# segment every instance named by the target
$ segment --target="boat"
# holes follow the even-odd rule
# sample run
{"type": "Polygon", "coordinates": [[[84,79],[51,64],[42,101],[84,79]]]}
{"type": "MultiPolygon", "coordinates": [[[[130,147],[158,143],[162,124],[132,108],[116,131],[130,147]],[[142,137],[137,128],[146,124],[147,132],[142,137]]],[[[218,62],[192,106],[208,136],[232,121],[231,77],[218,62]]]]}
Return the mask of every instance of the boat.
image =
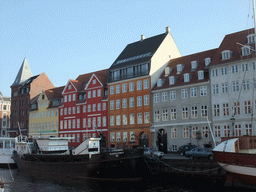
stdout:
{"type": "Polygon", "coordinates": [[[137,181],[141,180],[148,175],[147,172],[148,168],[144,160],[144,157],[140,149],[126,150],[122,149],[118,149],[110,151],[107,151],[101,147],[101,138],[90,138],[84,141],[76,148],[72,150],[68,148],[68,138],[64,137],[54,137],[33,139],[25,137],[16,137],[15,146],[15,150],[12,157],[16,163],[19,170],[33,177],[42,177],[46,179],[52,179],[63,182],[83,182],[86,180],[109,181],[137,181]]]}
{"type": "Polygon", "coordinates": [[[256,136],[243,135],[245,136],[230,138],[222,138],[222,142],[213,149],[212,152],[217,162],[223,169],[227,171],[227,183],[234,185],[238,184],[242,186],[256,187],[256,136]]]}
{"type": "Polygon", "coordinates": [[[6,167],[7,165],[14,166],[15,164],[14,160],[11,157],[13,150],[14,152],[15,138],[5,137],[0,137],[0,166],[2,167],[6,167]]]}

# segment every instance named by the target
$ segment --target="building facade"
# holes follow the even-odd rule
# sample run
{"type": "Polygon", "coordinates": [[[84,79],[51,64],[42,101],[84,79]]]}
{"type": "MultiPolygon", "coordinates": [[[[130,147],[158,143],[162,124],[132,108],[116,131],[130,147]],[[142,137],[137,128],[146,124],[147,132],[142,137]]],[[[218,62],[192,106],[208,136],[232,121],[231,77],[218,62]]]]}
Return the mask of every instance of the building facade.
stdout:
{"type": "Polygon", "coordinates": [[[256,85],[255,56],[255,36],[253,28],[246,30],[231,34],[225,36],[216,53],[210,65],[212,112],[212,116],[214,132],[217,143],[221,141],[220,138],[225,137],[247,135],[255,135],[256,133],[255,116],[252,115],[255,114],[256,95],[255,92],[256,85]]]}
{"type": "Polygon", "coordinates": [[[156,81],[161,74],[161,72],[171,59],[178,57],[181,57],[179,51],[170,33],[170,29],[167,27],[165,33],[145,39],[144,35],[141,36],[141,40],[127,45],[111,66],[109,70],[108,78],[109,100],[108,98],[109,110],[109,147],[122,148],[130,148],[140,146],[152,146],[152,133],[149,129],[152,127],[151,100],[150,90],[155,85],[156,81]]]}
{"type": "Polygon", "coordinates": [[[20,134],[21,131],[23,135],[28,135],[29,123],[29,116],[30,100],[38,95],[43,89],[47,89],[54,88],[54,86],[49,79],[45,73],[42,73],[38,75],[34,76],[32,76],[32,74],[26,58],[25,58],[18,73],[14,82],[11,86],[11,101],[12,99],[11,108],[11,123],[10,134],[13,136],[20,134]]]}
{"type": "Polygon", "coordinates": [[[8,130],[9,132],[10,126],[10,122],[11,106],[11,99],[12,98],[3,96],[1,92],[0,93],[0,136],[3,137],[8,137],[9,135],[8,130]]]}
{"type": "MultiPolygon", "coordinates": [[[[108,116],[108,107],[107,100],[108,102],[107,91],[107,78],[108,70],[103,70],[95,72],[86,74],[78,76],[77,80],[69,80],[62,93],[63,97],[63,105],[59,107],[60,113],[59,120],[60,124],[59,129],[59,136],[68,137],[72,138],[70,141],[69,145],[74,147],[79,145],[83,141],[88,138],[93,137],[101,137],[104,142],[107,142],[108,134],[108,126],[107,122],[108,116]]],[[[103,147],[107,145],[104,143],[103,147]]]]}

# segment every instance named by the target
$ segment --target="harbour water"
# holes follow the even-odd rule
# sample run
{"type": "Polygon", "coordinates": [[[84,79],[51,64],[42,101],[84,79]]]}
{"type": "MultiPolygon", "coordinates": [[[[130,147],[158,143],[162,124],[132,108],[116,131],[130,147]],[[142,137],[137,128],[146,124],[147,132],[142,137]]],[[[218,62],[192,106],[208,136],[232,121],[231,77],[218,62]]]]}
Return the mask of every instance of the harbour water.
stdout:
{"type": "Polygon", "coordinates": [[[185,192],[199,192],[203,191],[214,192],[225,191],[229,192],[238,191],[242,191],[246,192],[251,190],[240,188],[224,187],[224,185],[217,183],[211,183],[201,182],[197,179],[188,181],[188,180],[184,178],[180,178],[178,182],[172,178],[158,179],[154,181],[146,182],[121,183],[97,182],[89,182],[79,186],[75,185],[70,185],[63,183],[55,183],[52,181],[44,180],[40,180],[33,178],[28,177],[23,174],[16,169],[8,170],[10,169],[0,169],[0,174],[1,180],[8,181],[12,181],[13,176],[14,181],[6,185],[5,192],[101,192],[106,191],[117,192],[121,191],[126,192],[185,192]]]}

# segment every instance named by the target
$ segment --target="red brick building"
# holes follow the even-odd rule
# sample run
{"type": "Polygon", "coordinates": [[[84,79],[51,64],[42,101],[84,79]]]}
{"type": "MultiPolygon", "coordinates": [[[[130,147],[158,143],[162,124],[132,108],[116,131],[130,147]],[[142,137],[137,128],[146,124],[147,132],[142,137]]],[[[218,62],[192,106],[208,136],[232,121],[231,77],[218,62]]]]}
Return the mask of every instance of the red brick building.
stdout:
{"type": "Polygon", "coordinates": [[[108,114],[107,95],[107,78],[108,70],[102,70],[95,72],[86,74],[78,76],[76,80],[69,80],[62,93],[63,97],[63,105],[59,109],[59,136],[72,137],[69,145],[74,147],[78,145],[87,138],[92,137],[100,137],[103,139],[108,138],[108,125],[107,118],[108,120],[107,112],[108,114]]]}
{"type": "Polygon", "coordinates": [[[32,76],[32,74],[26,58],[25,58],[18,73],[14,82],[11,86],[12,93],[11,94],[11,122],[10,135],[13,136],[17,135],[21,131],[23,135],[27,135],[29,127],[29,116],[30,100],[35,97],[44,89],[49,89],[54,88],[54,86],[49,79],[45,73],[42,73],[38,75],[34,76],[32,76]],[[18,125],[18,123],[21,129],[22,130],[19,130],[18,125]]]}

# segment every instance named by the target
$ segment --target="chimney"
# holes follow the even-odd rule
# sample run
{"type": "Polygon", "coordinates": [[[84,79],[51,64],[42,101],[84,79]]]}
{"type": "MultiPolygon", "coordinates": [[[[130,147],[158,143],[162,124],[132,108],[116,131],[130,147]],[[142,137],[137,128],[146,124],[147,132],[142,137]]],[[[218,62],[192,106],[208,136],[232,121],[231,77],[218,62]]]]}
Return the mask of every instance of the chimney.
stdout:
{"type": "Polygon", "coordinates": [[[170,33],[170,27],[166,27],[166,33],[170,33]]]}
{"type": "Polygon", "coordinates": [[[141,40],[142,42],[145,38],[145,35],[141,35],[141,40]]]}

